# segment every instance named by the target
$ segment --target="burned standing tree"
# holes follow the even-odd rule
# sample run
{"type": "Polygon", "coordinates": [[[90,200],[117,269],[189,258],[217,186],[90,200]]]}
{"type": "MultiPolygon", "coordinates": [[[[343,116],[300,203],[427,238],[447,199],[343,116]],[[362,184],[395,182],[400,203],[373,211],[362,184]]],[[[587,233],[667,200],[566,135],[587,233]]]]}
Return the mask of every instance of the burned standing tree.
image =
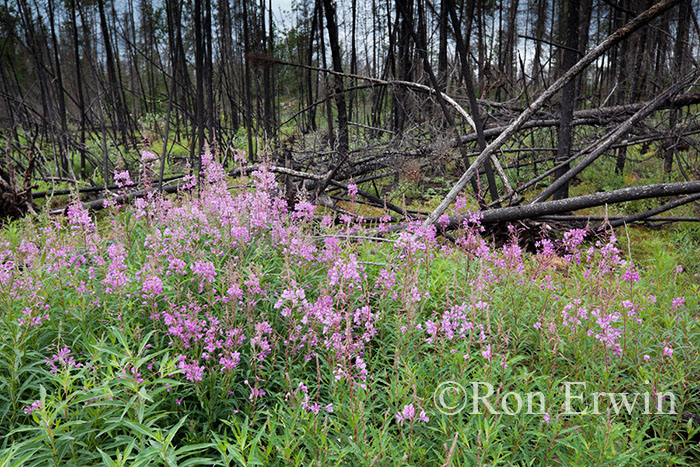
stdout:
{"type": "MultiPolygon", "coordinates": [[[[558,130],[558,146],[557,161],[560,162],[568,159],[570,155],[573,141],[573,116],[576,105],[577,80],[573,79],[566,84],[562,91],[560,106],[560,122],[558,130]]],[[[564,0],[561,4],[565,11],[566,23],[566,48],[561,52],[563,58],[561,70],[564,74],[575,65],[578,58],[578,36],[579,14],[579,2],[575,0],[564,0]]],[[[559,189],[554,192],[554,199],[566,199],[569,194],[569,183],[563,183],[559,189]]],[[[554,179],[559,179],[568,169],[568,164],[563,164],[563,166],[555,172],[554,179]]]]}

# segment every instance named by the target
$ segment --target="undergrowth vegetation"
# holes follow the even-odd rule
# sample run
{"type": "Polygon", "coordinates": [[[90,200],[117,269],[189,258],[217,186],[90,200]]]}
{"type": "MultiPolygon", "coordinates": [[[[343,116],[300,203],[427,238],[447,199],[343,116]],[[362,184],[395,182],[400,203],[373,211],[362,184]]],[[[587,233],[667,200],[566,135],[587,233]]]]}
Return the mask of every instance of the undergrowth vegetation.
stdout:
{"type": "MultiPolygon", "coordinates": [[[[112,205],[98,221],[77,202],[68,207],[66,218],[29,218],[7,225],[0,233],[0,401],[1,465],[486,465],[651,465],[690,464],[699,460],[697,414],[700,410],[698,287],[665,250],[642,268],[633,263],[626,240],[618,241],[612,232],[597,238],[582,230],[569,231],[560,240],[541,239],[534,254],[524,251],[513,228],[510,241],[498,249],[480,236],[479,218],[468,213],[466,199],[459,199],[452,211],[468,216],[454,243],[443,242],[436,228],[410,224],[400,234],[389,234],[388,216],[374,225],[347,214],[335,219],[302,199],[292,208],[276,195],[274,176],[263,168],[251,174],[250,187],[228,190],[224,169],[208,154],[203,157],[204,176],[174,197],[163,198],[153,191],[130,206],[112,205]],[[613,397],[594,397],[601,393],[645,395],[628,411],[613,397]],[[527,393],[542,393],[543,401],[527,411],[527,393]]],[[[114,177],[125,187],[132,182],[128,173],[114,177]]]]}

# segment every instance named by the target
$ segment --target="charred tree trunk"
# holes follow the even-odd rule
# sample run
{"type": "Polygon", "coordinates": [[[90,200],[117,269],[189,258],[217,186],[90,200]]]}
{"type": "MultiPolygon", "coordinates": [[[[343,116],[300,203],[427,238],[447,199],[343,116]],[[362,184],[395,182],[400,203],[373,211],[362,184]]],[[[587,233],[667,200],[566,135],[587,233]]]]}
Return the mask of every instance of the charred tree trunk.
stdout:
{"type": "MultiPolygon", "coordinates": [[[[334,87],[338,126],[337,149],[341,158],[345,157],[349,148],[347,109],[345,100],[343,80],[341,76],[334,75],[334,87]]],[[[332,0],[323,0],[323,6],[329,38],[329,44],[331,51],[333,70],[338,73],[343,73],[342,66],[342,62],[335,7],[332,0]]]]}
{"type": "MultiPolygon", "coordinates": [[[[576,94],[577,84],[575,79],[564,86],[560,105],[560,123],[558,131],[558,150],[557,161],[567,160],[570,156],[573,137],[573,115],[576,105],[576,94]]],[[[577,0],[566,0],[566,44],[567,48],[563,52],[563,68],[564,73],[570,70],[577,62],[579,15],[579,4],[577,0]]],[[[568,198],[569,190],[568,182],[553,194],[555,200],[568,198]]],[[[555,179],[566,173],[569,169],[568,163],[555,173],[555,179]]]]}
{"type": "Polygon", "coordinates": [[[199,167],[205,136],[204,101],[204,41],[202,31],[202,16],[203,11],[202,0],[194,0],[194,26],[195,48],[196,101],[195,106],[195,127],[192,132],[196,135],[196,140],[193,140],[191,147],[192,165],[199,175],[199,167]]]}
{"type": "MultiPolygon", "coordinates": [[[[692,14],[691,7],[691,0],[683,0],[679,6],[678,17],[678,22],[674,47],[674,70],[679,78],[683,73],[685,58],[686,44],[688,37],[689,27],[689,19],[692,14]]],[[[664,159],[664,172],[668,174],[672,171],[673,164],[673,160],[675,156],[675,142],[672,142],[670,147],[665,150],[664,159]]],[[[674,133],[678,120],[678,110],[672,109],[670,115],[670,131],[674,133]]]]}
{"type": "Polygon", "coordinates": [[[251,161],[255,161],[256,157],[253,142],[252,105],[250,64],[249,60],[250,46],[247,0],[241,0],[243,7],[243,22],[244,44],[244,82],[245,104],[245,116],[248,150],[248,154],[251,161]]]}
{"type": "Polygon", "coordinates": [[[121,135],[121,140],[123,144],[127,144],[128,140],[126,135],[127,127],[123,110],[122,101],[112,45],[111,36],[105,12],[104,2],[100,1],[98,5],[100,24],[105,50],[105,57],[107,69],[108,81],[106,95],[109,103],[116,115],[116,132],[121,135]]]}
{"type": "Polygon", "coordinates": [[[79,130],[80,136],[80,170],[81,178],[86,178],[87,174],[85,147],[86,120],[85,99],[83,91],[83,81],[79,45],[77,19],[76,16],[77,4],[77,0],[72,0],[70,8],[71,14],[71,30],[73,41],[73,49],[75,62],[76,84],[78,95],[78,104],[80,116],[79,130]]]}

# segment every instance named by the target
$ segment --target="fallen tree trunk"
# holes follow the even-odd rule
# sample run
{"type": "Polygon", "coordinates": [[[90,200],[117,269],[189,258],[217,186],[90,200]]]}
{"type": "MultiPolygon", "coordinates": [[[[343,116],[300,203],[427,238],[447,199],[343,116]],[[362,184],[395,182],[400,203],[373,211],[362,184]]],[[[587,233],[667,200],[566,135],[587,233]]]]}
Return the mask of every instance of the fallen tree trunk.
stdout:
{"type": "Polygon", "coordinates": [[[536,196],[532,203],[535,203],[544,201],[563,187],[567,185],[570,180],[590,165],[611,147],[614,143],[628,132],[632,126],[639,122],[666,102],[676,93],[696,79],[700,74],[700,69],[685,77],[679,82],[672,86],[662,93],[655,99],[641,107],[638,111],[612,132],[591,152],[586,156],[576,165],[557,178],[551,185],[536,196]]]}
{"type": "Polygon", "coordinates": [[[609,221],[610,226],[614,228],[626,224],[646,219],[675,208],[695,201],[700,200],[700,193],[696,193],[691,195],[680,198],[655,208],[640,213],[609,221]]]}
{"type": "MultiPolygon", "coordinates": [[[[112,185],[108,186],[88,187],[77,189],[70,189],[52,190],[37,192],[32,192],[32,198],[34,199],[43,198],[49,196],[55,196],[68,195],[76,192],[80,194],[98,193],[104,191],[120,189],[120,187],[116,185],[112,185]]],[[[167,177],[161,181],[164,183],[182,178],[181,174],[176,176],[167,177]]],[[[158,182],[160,182],[159,178],[158,182]]]]}
{"type": "MultiPolygon", "coordinates": [[[[480,212],[482,224],[495,224],[520,220],[531,219],[609,204],[614,204],[641,199],[656,198],[669,196],[690,195],[700,193],[700,181],[692,181],[688,182],[667,183],[625,188],[617,190],[587,195],[560,200],[517,206],[505,207],[480,212]]],[[[465,216],[451,216],[448,228],[454,229],[460,227],[465,220],[465,216]]]]}
{"type": "MultiPolygon", "coordinates": [[[[654,136],[638,138],[631,140],[624,140],[611,146],[611,148],[625,147],[640,144],[668,139],[677,137],[676,135],[666,134],[659,134],[654,136]]],[[[520,185],[515,189],[515,193],[519,193],[534,185],[553,173],[562,164],[558,164],[532,179],[520,185]]],[[[566,161],[562,162],[571,162],[591,149],[591,145],[587,148],[578,152],[566,161]]],[[[690,127],[687,131],[681,134],[680,136],[689,136],[700,132],[697,128],[690,127]]],[[[503,196],[499,201],[504,201],[509,197],[503,196]]]]}
{"type": "MultiPolygon", "coordinates": [[[[641,102],[637,103],[581,110],[574,112],[575,118],[594,118],[604,122],[614,119],[619,119],[632,114],[644,108],[650,102],[641,102]]],[[[663,102],[657,109],[678,109],[700,103],[700,93],[691,93],[687,94],[681,94],[671,97],[663,102]]]]}
{"type": "MultiPolygon", "coordinates": [[[[574,215],[553,215],[532,219],[533,221],[552,222],[583,222],[596,221],[601,222],[607,220],[611,222],[618,220],[624,219],[628,216],[596,216],[574,215]]],[[[638,223],[659,222],[667,223],[676,222],[700,222],[700,216],[654,216],[632,222],[638,223]]],[[[625,222],[629,224],[630,222],[625,222]]]]}
{"type": "Polygon", "coordinates": [[[423,223],[427,226],[432,224],[442,215],[487,158],[496,153],[507,139],[520,129],[527,120],[549,99],[580,73],[589,65],[614,45],[628,36],[654,18],[677,4],[681,0],[663,0],[642,13],[621,28],[616,31],[594,48],[580,60],[542,94],[483,151],[475,160],[438,206],[423,223]]]}

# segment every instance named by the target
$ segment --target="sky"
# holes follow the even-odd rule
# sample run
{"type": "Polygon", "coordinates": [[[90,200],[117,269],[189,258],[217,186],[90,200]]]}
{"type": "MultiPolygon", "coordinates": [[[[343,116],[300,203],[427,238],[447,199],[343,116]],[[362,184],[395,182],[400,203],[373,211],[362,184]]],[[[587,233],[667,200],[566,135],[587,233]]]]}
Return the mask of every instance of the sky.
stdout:
{"type": "Polygon", "coordinates": [[[290,18],[292,2],[294,0],[272,0],[272,6],[273,16],[276,23],[281,29],[285,29],[289,27],[291,22],[290,18]]]}

